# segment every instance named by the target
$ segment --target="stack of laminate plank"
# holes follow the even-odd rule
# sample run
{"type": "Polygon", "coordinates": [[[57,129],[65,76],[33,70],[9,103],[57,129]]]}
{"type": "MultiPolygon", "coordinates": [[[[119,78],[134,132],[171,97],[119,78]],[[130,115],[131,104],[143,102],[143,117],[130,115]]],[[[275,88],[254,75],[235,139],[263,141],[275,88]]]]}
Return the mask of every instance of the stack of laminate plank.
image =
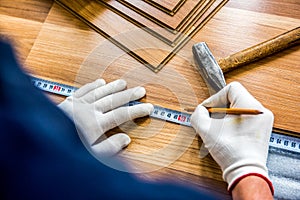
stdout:
{"type": "Polygon", "coordinates": [[[59,4],[86,23],[96,31],[152,70],[156,72],[160,70],[212,17],[228,0],[165,0],[161,1],[155,0],[55,0],[59,4]]]}

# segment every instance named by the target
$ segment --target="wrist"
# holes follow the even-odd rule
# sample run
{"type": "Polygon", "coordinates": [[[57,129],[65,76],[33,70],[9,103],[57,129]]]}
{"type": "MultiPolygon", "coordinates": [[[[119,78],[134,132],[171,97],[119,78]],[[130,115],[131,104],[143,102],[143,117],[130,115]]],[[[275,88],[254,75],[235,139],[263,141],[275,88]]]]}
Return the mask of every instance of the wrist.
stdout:
{"type": "Polygon", "coordinates": [[[245,178],[246,179],[252,178],[252,180],[255,176],[255,179],[260,179],[264,181],[265,183],[266,184],[267,184],[270,191],[273,196],[274,194],[274,188],[272,183],[269,178],[262,175],[263,174],[253,173],[248,173],[250,174],[246,174],[238,178],[228,187],[228,190],[231,194],[233,191],[242,180],[243,182],[245,178]]]}
{"type": "Polygon", "coordinates": [[[273,194],[274,191],[273,186],[269,178],[268,174],[268,170],[266,166],[264,164],[256,162],[250,162],[250,159],[247,163],[244,159],[244,161],[238,162],[224,169],[223,174],[223,178],[228,184],[228,190],[231,192],[236,185],[244,178],[248,177],[249,176],[255,176],[259,177],[267,182],[273,194]]]}
{"type": "Polygon", "coordinates": [[[254,174],[248,174],[243,177],[242,176],[234,186],[230,192],[231,193],[234,200],[238,200],[243,199],[247,200],[252,199],[273,199],[274,192],[272,184],[269,180],[268,178],[261,176],[261,174],[257,174],[253,173],[254,174]]]}

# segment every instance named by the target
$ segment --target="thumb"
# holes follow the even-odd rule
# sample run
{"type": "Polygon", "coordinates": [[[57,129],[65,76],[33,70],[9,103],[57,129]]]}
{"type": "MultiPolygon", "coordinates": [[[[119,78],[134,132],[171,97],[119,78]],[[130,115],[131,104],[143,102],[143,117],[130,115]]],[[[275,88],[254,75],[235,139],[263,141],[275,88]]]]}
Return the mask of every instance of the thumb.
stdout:
{"type": "Polygon", "coordinates": [[[230,87],[230,84],[226,86],[221,90],[215,94],[211,96],[207,99],[202,102],[201,105],[207,107],[225,107],[227,106],[229,102],[227,97],[228,91],[230,87]]]}
{"type": "Polygon", "coordinates": [[[98,157],[109,157],[113,156],[119,152],[125,147],[128,146],[131,141],[130,137],[127,135],[123,133],[118,133],[97,144],[92,146],[91,149],[94,154],[95,152],[95,156],[98,157]]]}
{"type": "Polygon", "coordinates": [[[201,137],[203,139],[202,137],[206,135],[209,129],[211,122],[212,119],[210,118],[208,110],[203,106],[202,105],[198,105],[196,109],[192,115],[191,118],[191,124],[192,126],[201,137]]]}

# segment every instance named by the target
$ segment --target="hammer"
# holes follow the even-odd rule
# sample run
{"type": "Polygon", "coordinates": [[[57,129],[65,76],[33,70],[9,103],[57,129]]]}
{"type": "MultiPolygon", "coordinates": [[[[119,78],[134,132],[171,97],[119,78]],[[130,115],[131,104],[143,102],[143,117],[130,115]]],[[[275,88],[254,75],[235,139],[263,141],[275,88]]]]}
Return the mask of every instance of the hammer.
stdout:
{"type": "Polygon", "coordinates": [[[293,29],[273,38],[261,43],[241,51],[227,57],[221,59],[217,62],[213,56],[205,42],[201,42],[197,44],[193,45],[192,49],[195,61],[197,67],[209,90],[210,95],[214,94],[223,88],[226,84],[225,79],[223,74],[237,68],[241,66],[260,59],[275,53],[292,46],[299,44],[300,38],[300,27],[296,27],[298,28],[293,29]]]}

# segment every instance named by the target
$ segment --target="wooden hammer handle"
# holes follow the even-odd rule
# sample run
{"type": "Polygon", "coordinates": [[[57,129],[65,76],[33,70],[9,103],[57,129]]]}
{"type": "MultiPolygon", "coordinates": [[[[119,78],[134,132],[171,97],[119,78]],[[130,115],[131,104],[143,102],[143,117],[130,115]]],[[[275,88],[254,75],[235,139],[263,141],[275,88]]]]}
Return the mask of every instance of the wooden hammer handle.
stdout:
{"type": "Polygon", "coordinates": [[[292,30],[291,30],[271,39],[251,47],[236,53],[225,58],[220,59],[218,62],[223,72],[224,73],[228,72],[242,65],[244,65],[257,60],[263,58],[272,54],[280,51],[295,44],[300,41],[300,27],[298,27],[292,30]]]}

